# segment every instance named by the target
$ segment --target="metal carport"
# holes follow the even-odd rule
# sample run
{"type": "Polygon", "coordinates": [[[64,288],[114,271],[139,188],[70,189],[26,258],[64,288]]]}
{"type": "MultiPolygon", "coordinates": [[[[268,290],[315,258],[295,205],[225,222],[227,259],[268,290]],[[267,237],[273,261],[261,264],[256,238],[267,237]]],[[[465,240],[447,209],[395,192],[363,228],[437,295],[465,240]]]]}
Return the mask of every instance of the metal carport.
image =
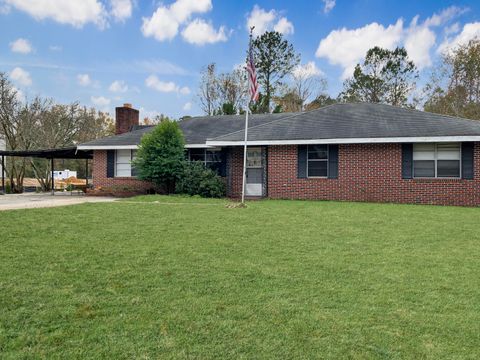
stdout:
{"type": "MultiPolygon", "coordinates": [[[[68,147],[66,148],[51,149],[31,150],[18,150],[12,151],[4,150],[0,150],[1,161],[2,169],[1,173],[2,183],[2,193],[5,194],[5,158],[9,156],[12,157],[27,157],[49,159],[51,160],[52,196],[54,193],[54,159],[86,159],[86,174],[88,174],[88,160],[93,158],[93,151],[85,150],[78,150],[77,147],[68,147]]],[[[88,186],[88,176],[86,180],[88,186]]]]}

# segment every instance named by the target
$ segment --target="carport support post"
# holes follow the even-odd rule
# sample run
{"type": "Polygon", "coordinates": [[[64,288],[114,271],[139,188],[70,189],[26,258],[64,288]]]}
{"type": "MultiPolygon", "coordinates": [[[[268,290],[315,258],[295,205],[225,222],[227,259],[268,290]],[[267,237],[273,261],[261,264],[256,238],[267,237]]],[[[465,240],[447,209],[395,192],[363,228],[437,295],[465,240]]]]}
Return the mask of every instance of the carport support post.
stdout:
{"type": "Polygon", "coordinates": [[[5,185],[5,157],[6,156],[2,155],[1,163],[2,171],[2,191],[5,195],[6,192],[5,185]]]}
{"type": "Polygon", "coordinates": [[[52,156],[51,161],[51,179],[52,185],[51,189],[52,191],[52,195],[54,195],[54,159],[52,156]]]}
{"type": "Polygon", "coordinates": [[[86,186],[88,189],[88,159],[86,159],[86,174],[85,172],[86,176],[85,174],[86,178],[86,186]]]}

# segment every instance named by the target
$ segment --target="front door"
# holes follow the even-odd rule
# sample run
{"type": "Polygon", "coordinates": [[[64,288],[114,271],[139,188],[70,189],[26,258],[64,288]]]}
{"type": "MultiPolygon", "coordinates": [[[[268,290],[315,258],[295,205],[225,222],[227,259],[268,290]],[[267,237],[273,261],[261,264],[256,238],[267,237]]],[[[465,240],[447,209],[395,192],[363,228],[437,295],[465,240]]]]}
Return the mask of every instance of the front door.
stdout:
{"type": "Polygon", "coordinates": [[[247,148],[247,157],[246,180],[246,188],[245,194],[248,196],[263,196],[263,173],[262,154],[262,150],[259,146],[254,148],[247,148]]]}

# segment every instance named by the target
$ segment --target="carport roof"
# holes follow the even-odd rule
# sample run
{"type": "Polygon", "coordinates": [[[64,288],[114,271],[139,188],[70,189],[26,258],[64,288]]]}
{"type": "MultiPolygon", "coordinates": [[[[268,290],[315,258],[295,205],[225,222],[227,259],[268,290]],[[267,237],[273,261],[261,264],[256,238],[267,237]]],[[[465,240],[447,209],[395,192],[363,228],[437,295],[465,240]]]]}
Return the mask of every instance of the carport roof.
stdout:
{"type": "Polygon", "coordinates": [[[77,150],[77,147],[68,147],[66,148],[52,149],[30,150],[0,150],[0,156],[23,157],[30,157],[50,159],[93,159],[93,151],[77,150]]]}

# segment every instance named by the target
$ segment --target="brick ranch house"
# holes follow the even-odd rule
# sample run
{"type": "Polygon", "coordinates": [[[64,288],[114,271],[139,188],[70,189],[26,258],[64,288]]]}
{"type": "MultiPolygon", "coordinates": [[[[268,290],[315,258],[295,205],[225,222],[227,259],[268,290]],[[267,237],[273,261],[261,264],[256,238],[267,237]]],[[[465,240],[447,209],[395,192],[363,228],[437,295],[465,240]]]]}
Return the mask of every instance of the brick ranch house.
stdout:
{"type": "MultiPolygon", "coordinates": [[[[480,206],[480,121],[469,120],[378,104],[355,103],[333,105],[312,111],[296,113],[252,115],[249,126],[246,195],[252,197],[279,199],[308,199],[473,206],[480,206]]],[[[226,179],[228,197],[236,198],[241,195],[243,156],[244,116],[191,117],[178,122],[185,136],[188,159],[203,162],[226,179]]],[[[152,130],[153,126],[139,126],[139,112],[127,104],[116,109],[116,135],[79,145],[78,150],[93,150],[93,187],[131,186],[140,191],[151,189],[151,184],[136,179],[131,163],[143,135],[152,130]]]]}

